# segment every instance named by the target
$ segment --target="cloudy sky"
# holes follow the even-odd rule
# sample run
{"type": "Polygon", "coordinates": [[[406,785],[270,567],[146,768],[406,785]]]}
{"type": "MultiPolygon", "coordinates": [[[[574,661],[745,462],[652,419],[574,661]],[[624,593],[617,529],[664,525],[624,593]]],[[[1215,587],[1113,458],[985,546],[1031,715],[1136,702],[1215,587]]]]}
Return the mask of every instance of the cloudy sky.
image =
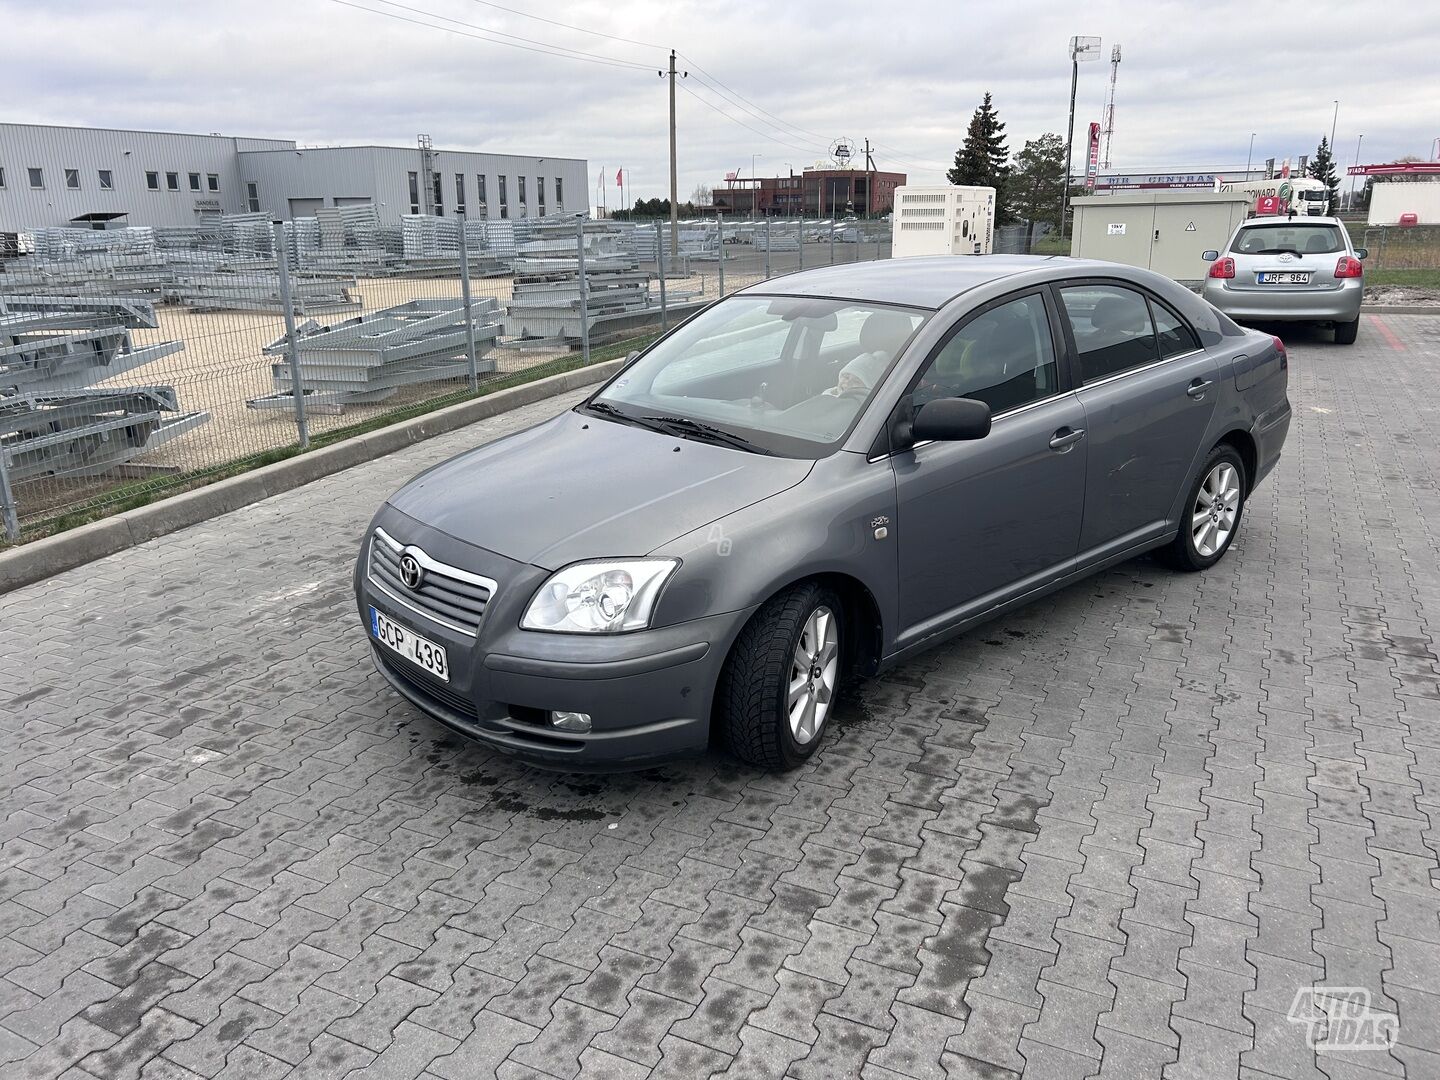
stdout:
{"type": "Polygon", "coordinates": [[[8,40],[4,118],[9,121],[288,137],[310,146],[362,142],[413,145],[417,132],[431,133],[437,147],[585,157],[594,177],[624,166],[635,197],[667,194],[667,95],[658,71],[672,46],[691,73],[678,96],[680,197],[731,172],[782,173],[824,160],[835,138],[873,141],[877,167],[905,170],[915,182],[940,181],[982,92],[992,92],[1014,150],[1043,131],[1064,132],[1069,91],[1068,37],[1079,33],[1102,37],[1102,61],[1082,65],[1076,119],[1078,163],[1086,123],[1102,118],[1112,44],[1122,45],[1113,164],[1125,171],[1243,167],[1252,131],[1255,160],[1312,152],[1340,100],[1336,139],[1342,166],[1352,163],[1359,134],[1367,162],[1429,153],[1440,132],[1440,7],[1435,0],[1314,0],[1269,6],[1235,0],[1097,0],[1084,6],[1053,0],[985,4],[919,0],[896,6],[853,0],[806,0],[784,4],[687,0],[226,0],[0,0],[0,21],[8,40]]]}

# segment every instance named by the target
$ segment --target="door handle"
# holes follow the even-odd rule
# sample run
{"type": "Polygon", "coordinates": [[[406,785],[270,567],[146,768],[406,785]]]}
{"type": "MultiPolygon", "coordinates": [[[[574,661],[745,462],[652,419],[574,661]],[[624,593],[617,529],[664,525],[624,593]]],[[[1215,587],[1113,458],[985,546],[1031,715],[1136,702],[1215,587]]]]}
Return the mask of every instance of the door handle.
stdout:
{"type": "Polygon", "coordinates": [[[1049,441],[1050,448],[1063,453],[1085,436],[1085,428],[1076,429],[1062,428],[1054,433],[1049,441]]]}
{"type": "Polygon", "coordinates": [[[1188,396],[1198,399],[1202,397],[1206,391],[1212,384],[1210,380],[1195,379],[1188,387],[1186,391],[1188,396]]]}

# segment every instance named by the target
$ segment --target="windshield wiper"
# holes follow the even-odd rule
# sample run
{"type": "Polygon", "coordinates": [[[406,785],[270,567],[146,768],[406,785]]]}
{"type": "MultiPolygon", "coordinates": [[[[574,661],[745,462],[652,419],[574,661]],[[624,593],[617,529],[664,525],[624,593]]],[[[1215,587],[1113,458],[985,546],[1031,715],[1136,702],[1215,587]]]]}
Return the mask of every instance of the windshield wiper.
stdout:
{"type": "Polygon", "coordinates": [[[1297,257],[1303,258],[1303,254],[1299,251],[1294,249],[1274,248],[1266,248],[1255,253],[1258,254],[1291,254],[1297,257]]]}
{"type": "Polygon", "coordinates": [[[657,429],[682,434],[764,455],[771,455],[770,451],[738,435],[715,426],[686,417],[665,415],[649,415],[636,418],[648,424],[655,425],[657,429]]]}
{"type": "Polygon", "coordinates": [[[582,407],[588,411],[612,418],[622,423],[653,429],[654,425],[646,423],[640,418],[630,415],[609,402],[596,400],[586,404],[582,407]]]}

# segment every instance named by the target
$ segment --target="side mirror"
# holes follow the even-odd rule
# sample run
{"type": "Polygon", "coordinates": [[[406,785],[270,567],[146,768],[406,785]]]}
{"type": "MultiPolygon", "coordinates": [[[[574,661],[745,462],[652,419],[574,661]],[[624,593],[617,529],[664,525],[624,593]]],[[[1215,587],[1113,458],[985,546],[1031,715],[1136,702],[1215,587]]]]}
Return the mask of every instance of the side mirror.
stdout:
{"type": "Polygon", "coordinates": [[[1363,260],[1368,257],[1368,248],[1362,246],[1355,249],[1355,254],[1356,258],[1363,260]]]}
{"type": "Polygon", "coordinates": [[[1219,251],[1212,249],[1202,252],[1201,258],[1207,262],[1215,262],[1219,257],[1219,251]]]}
{"type": "Polygon", "coordinates": [[[989,434],[991,427],[991,409],[982,401],[966,398],[943,398],[926,403],[915,414],[912,423],[912,434],[915,442],[930,441],[959,441],[980,439],[989,434]]]}

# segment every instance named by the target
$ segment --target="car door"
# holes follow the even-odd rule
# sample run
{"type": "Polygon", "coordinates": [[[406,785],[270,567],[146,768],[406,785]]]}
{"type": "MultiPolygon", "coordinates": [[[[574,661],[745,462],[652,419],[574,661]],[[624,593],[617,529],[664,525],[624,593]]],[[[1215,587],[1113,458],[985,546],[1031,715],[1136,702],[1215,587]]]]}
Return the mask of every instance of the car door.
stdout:
{"type": "Polygon", "coordinates": [[[1056,287],[1072,354],[1077,397],[1083,406],[1088,448],[1084,519],[1078,546],[1081,563],[1097,562],[1166,533],[1169,516],[1202,450],[1218,396],[1218,361],[1201,348],[1194,330],[1168,306],[1134,286],[1114,281],[1065,282],[1056,287]]]}
{"type": "Polygon", "coordinates": [[[1067,567],[1076,553],[1083,509],[1086,451],[1083,407],[1062,380],[1053,320],[1053,300],[1043,288],[998,300],[965,318],[932,350],[909,393],[915,408],[941,397],[969,397],[987,401],[994,415],[990,433],[979,441],[923,443],[891,456],[897,491],[899,647],[904,649],[1043,583],[1067,567]]]}

